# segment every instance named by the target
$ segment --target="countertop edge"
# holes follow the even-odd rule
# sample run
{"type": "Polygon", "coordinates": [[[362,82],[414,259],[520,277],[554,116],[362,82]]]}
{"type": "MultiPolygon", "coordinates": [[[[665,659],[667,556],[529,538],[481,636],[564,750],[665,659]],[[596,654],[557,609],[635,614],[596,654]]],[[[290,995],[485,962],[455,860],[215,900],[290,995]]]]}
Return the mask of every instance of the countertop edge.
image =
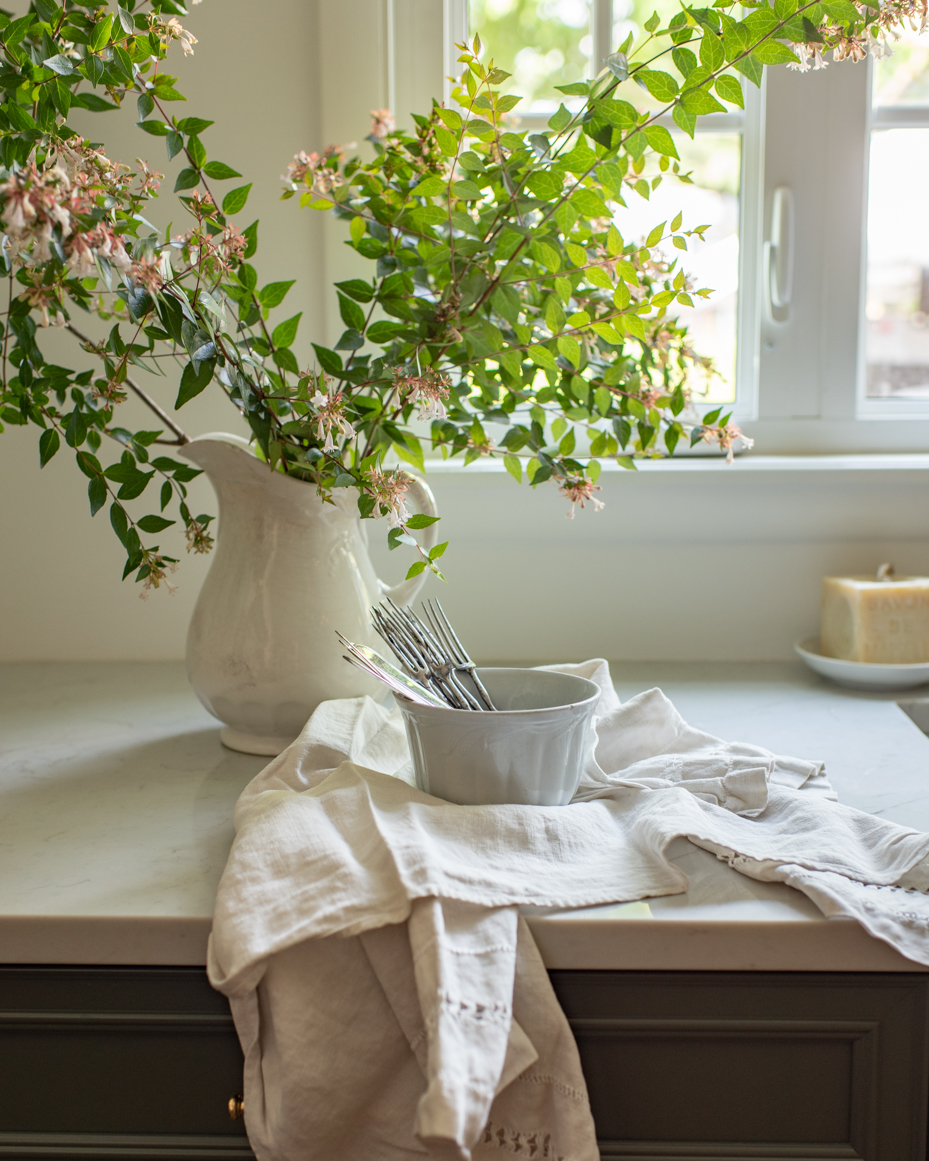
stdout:
{"type": "Polygon", "coordinates": [[[157,966],[205,966],[208,940],[211,929],[212,917],[64,916],[42,916],[0,915],[0,964],[31,964],[157,966]]]}

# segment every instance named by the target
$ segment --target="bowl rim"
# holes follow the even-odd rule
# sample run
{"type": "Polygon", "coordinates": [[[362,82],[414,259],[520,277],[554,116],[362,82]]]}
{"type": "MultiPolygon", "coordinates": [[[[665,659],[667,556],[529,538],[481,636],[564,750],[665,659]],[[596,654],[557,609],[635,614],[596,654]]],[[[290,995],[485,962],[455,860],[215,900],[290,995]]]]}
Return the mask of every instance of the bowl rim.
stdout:
{"type": "MultiPolygon", "coordinates": [[[[592,702],[598,701],[602,694],[602,690],[592,679],[560,671],[527,666],[475,666],[478,674],[489,672],[534,672],[559,677],[567,677],[593,687],[594,692],[587,697],[554,706],[541,707],[533,709],[485,711],[495,720],[506,717],[545,713],[557,710],[588,706],[592,702]]],[[[399,694],[394,694],[396,702],[404,712],[454,714],[471,716],[478,711],[419,704],[399,694]]]]}

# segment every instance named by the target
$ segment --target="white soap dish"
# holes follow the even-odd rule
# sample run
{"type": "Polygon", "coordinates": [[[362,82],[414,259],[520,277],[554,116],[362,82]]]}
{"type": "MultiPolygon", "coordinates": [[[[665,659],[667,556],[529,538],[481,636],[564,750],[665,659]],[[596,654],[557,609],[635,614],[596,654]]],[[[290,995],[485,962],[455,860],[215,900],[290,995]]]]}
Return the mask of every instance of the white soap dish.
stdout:
{"type": "Polygon", "coordinates": [[[818,638],[807,638],[796,643],[794,647],[796,653],[810,669],[841,685],[854,689],[889,692],[909,689],[929,683],[929,663],[901,664],[886,664],[859,662],[831,657],[820,652],[820,642],[818,638]]]}

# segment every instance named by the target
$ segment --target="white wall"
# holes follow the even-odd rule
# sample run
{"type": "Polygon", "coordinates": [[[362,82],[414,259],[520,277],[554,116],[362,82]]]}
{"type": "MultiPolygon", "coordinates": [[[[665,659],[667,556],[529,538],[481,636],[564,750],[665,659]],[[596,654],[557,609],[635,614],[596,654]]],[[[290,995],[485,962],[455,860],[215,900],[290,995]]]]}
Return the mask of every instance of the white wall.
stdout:
{"type": "MultiPolygon", "coordinates": [[[[498,473],[437,473],[431,478],[451,546],[443,561],[449,585],[431,584],[479,657],[518,660],[599,654],[628,659],[787,658],[794,638],[817,630],[820,577],[827,572],[870,571],[891,558],[899,570],[929,574],[926,503],[929,458],[870,470],[848,464],[826,470],[814,459],[799,471],[753,457],[728,469],[718,460],[603,474],[604,511],[564,519],[566,504],[549,485],[532,494],[498,473]]],[[[339,334],[339,318],[326,316],[329,282],[350,270],[338,225],[291,202],[280,204],[278,177],[294,150],[365,137],[369,108],[385,106],[390,83],[383,46],[384,0],[204,0],[186,22],[200,39],[193,59],[172,63],[190,100],[184,111],[218,120],[203,138],[212,154],[241,170],[255,185],[243,225],[259,215],[262,279],[300,278],[287,303],[305,311],[301,336],[306,357],[310,337],[339,334]]],[[[0,435],[0,659],[171,658],[182,656],[186,624],[209,560],[184,556],[175,597],[159,593],[143,604],[134,585],[120,583],[121,551],[103,516],[89,520],[83,480],[65,452],[39,472],[36,429],[13,429],[0,435]]],[[[398,23],[414,18],[420,45],[404,39],[394,82],[399,109],[428,106],[428,94],[441,91],[441,63],[427,47],[438,42],[439,0],[395,0],[398,23]]],[[[235,427],[236,417],[224,403],[200,396],[180,414],[190,433],[235,427]]],[[[163,145],[115,122],[106,134],[112,154],[132,160],[143,149],[163,167],[163,145]]],[[[371,527],[374,554],[386,579],[395,579],[409,559],[385,552],[383,526],[371,527]]],[[[191,487],[195,511],[213,507],[210,486],[200,479],[191,487]]],[[[176,386],[166,384],[160,398],[171,401],[176,386]]]]}

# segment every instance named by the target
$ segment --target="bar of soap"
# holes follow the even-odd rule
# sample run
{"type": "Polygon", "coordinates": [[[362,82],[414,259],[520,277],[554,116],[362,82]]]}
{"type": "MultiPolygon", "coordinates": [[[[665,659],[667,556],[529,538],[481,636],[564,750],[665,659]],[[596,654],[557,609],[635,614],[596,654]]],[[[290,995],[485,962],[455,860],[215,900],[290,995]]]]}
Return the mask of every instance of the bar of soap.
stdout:
{"type": "Polygon", "coordinates": [[[825,655],[852,661],[888,664],[905,664],[929,662],[929,577],[897,577],[887,580],[857,576],[853,577],[827,577],[823,579],[821,651],[825,655]]]}

